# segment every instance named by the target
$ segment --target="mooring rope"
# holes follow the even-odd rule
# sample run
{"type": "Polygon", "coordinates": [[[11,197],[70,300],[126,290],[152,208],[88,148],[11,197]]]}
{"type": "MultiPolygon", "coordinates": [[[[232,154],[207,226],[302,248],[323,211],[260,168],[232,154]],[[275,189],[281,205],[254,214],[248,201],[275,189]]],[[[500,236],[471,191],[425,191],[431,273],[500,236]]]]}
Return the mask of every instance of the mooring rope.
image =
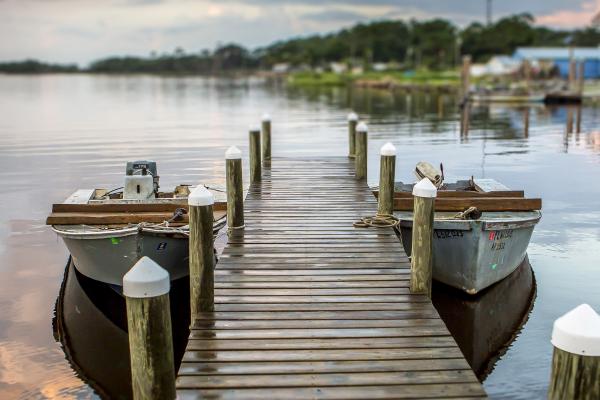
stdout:
{"type": "Polygon", "coordinates": [[[399,219],[393,215],[385,214],[377,214],[374,216],[362,217],[360,220],[355,222],[352,226],[359,228],[370,228],[368,227],[385,228],[394,227],[401,223],[399,219]]]}

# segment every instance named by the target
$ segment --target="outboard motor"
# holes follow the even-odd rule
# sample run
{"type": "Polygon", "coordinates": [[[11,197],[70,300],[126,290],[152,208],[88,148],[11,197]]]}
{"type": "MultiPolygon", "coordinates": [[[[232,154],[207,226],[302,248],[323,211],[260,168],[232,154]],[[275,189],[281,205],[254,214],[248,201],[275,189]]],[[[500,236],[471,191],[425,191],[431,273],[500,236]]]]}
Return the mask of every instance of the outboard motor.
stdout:
{"type": "Polygon", "coordinates": [[[155,198],[159,188],[159,178],[157,171],[156,162],[150,161],[127,162],[125,181],[123,193],[123,199],[134,200],[143,200],[153,198],[155,198]]]}

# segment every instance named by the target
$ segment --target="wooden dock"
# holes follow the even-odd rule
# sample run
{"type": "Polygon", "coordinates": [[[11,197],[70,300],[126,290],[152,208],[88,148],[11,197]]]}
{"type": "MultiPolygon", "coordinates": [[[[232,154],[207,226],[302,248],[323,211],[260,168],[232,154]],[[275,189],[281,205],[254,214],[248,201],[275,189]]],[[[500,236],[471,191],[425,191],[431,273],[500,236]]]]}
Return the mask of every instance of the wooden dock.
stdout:
{"type": "Polygon", "coordinates": [[[215,312],[202,314],[193,324],[189,342],[177,378],[177,393],[180,398],[285,399],[329,398],[342,399],[409,398],[469,398],[486,397],[483,389],[427,296],[411,294],[409,290],[410,262],[392,228],[354,228],[352,223],[361,217],[376,214],[377,203],[366,182],[354,179],[354,161],[345,158],[274,158],[270,168],[264,170],[262,181],[251,185],[245,203],[245,228],[231,235],[215,270],[215,312]]]}

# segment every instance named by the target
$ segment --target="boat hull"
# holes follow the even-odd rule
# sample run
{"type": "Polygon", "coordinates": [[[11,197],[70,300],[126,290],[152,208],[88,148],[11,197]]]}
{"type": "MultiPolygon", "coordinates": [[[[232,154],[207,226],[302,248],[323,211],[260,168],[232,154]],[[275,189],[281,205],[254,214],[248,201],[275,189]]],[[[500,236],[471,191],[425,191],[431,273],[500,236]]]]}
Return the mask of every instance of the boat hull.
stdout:
{"type": "Polygon", "coordinates": [[[109,235],[97,236],[89,236],[65,235],[58,231],[73,258],[73,262],[78,271],[89,278],[114,285],[122,286],[122,279],[125,273],[142,257],[147,256],[167,270],[172,281],[189,275],[188,263],[189,251],[188,238],[179,234],[146,232],[134,229],[130,231],[125,230],[109,235]]]}
{"type": "MultiPolygon", "coordinates": [[[[449,220],[441,219],[443,213],[437,213],[434,222],[433,247],[433,278],[439,281],[462,290],[470,294],[475,294],[510,275],[524,260],[529,242],[535,226],[542,215],[537,211],[532,212],[508,213],[502,219],[502,213],[485,213],[480,220],[449,220]]],[[[399,213],[402,242],[406,251],[410,256],[412,240],[412,213],[399,213]]]]}

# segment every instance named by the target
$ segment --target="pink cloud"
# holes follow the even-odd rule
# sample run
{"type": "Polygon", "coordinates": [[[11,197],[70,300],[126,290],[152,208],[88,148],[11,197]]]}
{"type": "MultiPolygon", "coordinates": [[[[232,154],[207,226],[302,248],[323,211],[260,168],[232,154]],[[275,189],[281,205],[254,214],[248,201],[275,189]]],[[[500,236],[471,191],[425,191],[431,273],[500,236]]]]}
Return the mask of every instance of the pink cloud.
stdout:
{"type": "Polygon", "coordinates": [[[542,25],[546,25],[564,28],[581,28],[590,25],[592,18],[600,11],[600,0],[591,0],[583,3],[580,10],[561,10],[545,15],[536,17],[536,23],[542,25]]]}

